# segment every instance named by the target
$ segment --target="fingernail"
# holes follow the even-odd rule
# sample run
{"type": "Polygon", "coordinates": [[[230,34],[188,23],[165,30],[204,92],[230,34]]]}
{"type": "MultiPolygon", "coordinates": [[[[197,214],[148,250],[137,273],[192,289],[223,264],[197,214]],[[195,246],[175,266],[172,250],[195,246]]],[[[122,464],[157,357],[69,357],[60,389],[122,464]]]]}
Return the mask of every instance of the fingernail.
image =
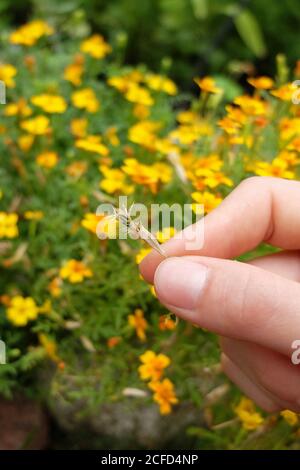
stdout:
{"type": "Polygon", "coordinates": [[[181,258],[177,258],[173,257],[163,261],[158,267],[155,273],[154,283],[157,294],[161,302],[168,305],[169,309],[171,307],[192,311],[196,308],[197,303],[202,293],[206,283],[208,269],[204,265],[181,258]]]}

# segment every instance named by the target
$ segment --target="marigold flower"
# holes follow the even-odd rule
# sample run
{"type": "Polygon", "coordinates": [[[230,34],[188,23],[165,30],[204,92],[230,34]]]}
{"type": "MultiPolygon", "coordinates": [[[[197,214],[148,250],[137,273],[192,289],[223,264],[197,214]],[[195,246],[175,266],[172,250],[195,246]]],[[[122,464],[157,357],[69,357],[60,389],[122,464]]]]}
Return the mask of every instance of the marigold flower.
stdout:
{"type": "Polygon", "coordinates": [[[74,62],[65,67],[64,72],[64,76],[63,74],[64,79],[70,82],[75,86],[80,86],[82,82],[82,75],[84,71],[84,58],[81,54],[77,54],[74,59],[74,62]]]}
{"type": "Polygon", "coordinates": [[[58,162],[58,156],[56,152],[52,151],[47,151],[40,153],[36,158],[36,163],[40,166],[44,168],[49,169],[53,168],[58,162]]]}
{"type": "Polygon", "coordinates": [[[177,404],[179,400],[176,396],[173,383],[169,379],[165,378],[161,382],[157,381],[150,382],[149,387],[154,393],[153,398],[154,401],[159,404],[160,412],[163,416],[169,414],[172,410],[172,405],[177,404]]]}
{"type": "Polygon", "coordinates": [[[48,25],[45,21],[41,20],[35,20],[22,26],[11,34],[9,39],[12,44],[18,44],[26,46],[32,46],[43,36],[48,36],[53,34],[54,32],[53,28],[48,25]]]}
{"type": "Polygon", "coordinates": [[[26,326],[28,322],[37,318],[39,310],[33,298],[29,297],[16,296],[11,299],[10,304],[6,311],[7,319],[16,326],[20,327],[22,326],[26,326]]]}
{"type": "Polygon", "coordinates": [[[39,107],[45,112],[52,114],[52,113],[56,113],[60,114],[65,112],[67,108],[67,104],[63,97],[62,97],[58,95],[44,94],[40,94],[40,95],[33,96],[31,97],[31,101],[34,105],[39,107]]]}
{"type": "Polygon", "coordinates": [[[81,177],[87,170],[88,167],[87,162],[83,161],[75,161],[69,165],[65,168],[66,173],[70,176],[77,179],[81,177]]]}
{"type": "MultiPolygon", "coordinates": [[[[193,192],[191,195],[194,200],[197,204],[192,204],[192,208],[195,213],[199,215],[199,209],[198,204],[204,205],[204,213],[209,213],[210,212],[214,209],[222,202],[222,198],[218,196],[207,191],[202,192],[204,193],[197,192],[193,192]]],[[[200,209],[200,213],[203,213],[203,209],[200,209]]]]}
{"type": "Polygon", "coordinates": [[[141,121],[135,124],[129,129],[128,136],[130,141],[141,146],[145,147],[150,150],[155,150],[156,133],[161,127],[161,123],[157,121],[151,121],[141,121]]]}
{"type": "Polygon", "coordinates": [[[260,176],[270,176],[282,178],[291,179],[295,178],[294,172],[288,169],[288,165],[287,161],[281,158],[277,157],[270,163],[262,161],[256,162],[253,167],[253,171],[260,176]]]}
{"type": "Polygon", "coordinates": [[[279,413],[290,426],[294,426],[298,424],[299,423],[299,419],[298,414],[295,413],[295,412],[288,410],[284,410],[279,413]]]}
{"type": "Polygon", "coordinates": [[[142,341],[146,341],[146,336],[145,331],[148,327],[148,323],[144,317],[144,312],[140,309],[135,309],[134,314],[130,314],[128,317],[128,321],[129,325],[135,329],[137,337],[142,341]]]}
{"type": "Polygon", "coordinates": [[[102,138],[99,136],[93,135],[89,135],[84,138],[76,140],[75,145],[78,148],[85,151],[100,154],[98,155],[106,156],[109,154],[109,150],[102,142],[102,138]]]}
{"type": "Polygon", "coordinates": [[[39,341],[45,350],[46,354],[53,362],[58,363],[61,361],[61,360],[57,353],[57,343],[49,338],[49,337],[42,333],[41,332],[38,336],[39,341]]]}
{"type": "Polygon", "coordinates": [[[171,315],[161,315],[159,318],[159,328],[161,331],[170,330],[174,330],[176,327],[176,322],[169,316],[171,315]]]}
{"type": "Polygon", "coordinates": [[[27,152],[32,147],[35,138],[34,135],[26,134],[24,134],[19,137],[17,141],[19,147],[23,152],[27,152]]]}
{"type": "Polygon", "coordinates": [[[0,80],[3,81],[8,88],[14,88],[15,86],[15,82],[14,78],[17,74],[17,70],[13,65],[9,64],[0,64],[0,80]]]}
{"type": "Polygon", "coordinates": [[[201,79],[202,78],[194,78],[194,82],[197,84],[202,91],[207,93],[218,94],[222,92],[222,89],[218,88],[216,85],[215,81],[212,77],[208,77],[208,76],[201,79]]]}
{"type": "Polygon", "coordinates": [[[297,87],[292,84],[293,83],[288,83],[284,85],[283,85],[277,89],[271,91],[270,93],[277,98],[278,98],[283,101],[291,102],[297,88],[297,87]]]}
{"type": "Polygon", "coordinates": [[[52,280],[48,285],[48,290],[53,297],[58,297],[61,295],[62,291],[61,286],[62,286],[62,282],[61,278],[57,276],[56,278],[55,276],[52,280]]]}
{"type": "Polygon", "coordinates": [[[122,168],[125,173],[136,183],[149,187],[150,191],[155,194],[157,193],[160,183],[168,183],[172,176],[172,172],[171,168],[167,165],[163,163],[156,163],[152,165],[147,165],[139,163],[137,160],[129,158],[124,160],[124,165],[122,168]]]}
{"type": "Polygon", "coordinates": [[[134,190],[134,186],[126,184],[126,175],[118,168],[109,168],[101,164],[99,168],[102,173],[103,173],[104,177],[98,186],[109,194],[121,193],[126,195],[131,194],[134,190]]]}
{"type": "Polygon", "coordinates": [[[72,283],[79,283],[83,282],[85,278],[89,278],[93,276],[91,269],[89,269],[82,261],[74,260],[76,259],[71,259],[67,261],[66,261],[60,270],[59,274],[62,279],[67,279],[72,283]]]}
{"type": "Polygon", "coordinates": [[[274,82],[270,77],[264,76],[259,76],[261,77],[251,78],[250,78],[247,80],[249,84],[253,86],[254,88],[262,90],[267,90],[272,88],[274,84],[274,82]]]}
{"type": "Polygon", "coordinates": [[[31,115],[32,113],[30,106],[28,106],[27,102],[24,98],[20,98],[17,102],[13,103],[8,103],[5,108],[4,111],[4,115],[7,116],[15,116],[17,115],[23,117],[27,117],[31,115]]]}
{"type": "Polygon", "coordinates": [[[85,88],[74,92],[73,93],[71,97],[72,102],[75,107],[80,109],[84,109],[91,113],[94,113],[98,111],[100,107],[100,103],[96,96],[96,95],[93,89],[89,88],[85,88]]]}
{"type": "Polygon", "coordinates": [[[265,115],[267,112],[267,103],[261,99],[245,95],[237,97],[234,101],[234,104],[238,105],[245,114],[249,116],[256,116],[265,115]]]}
{"type": "Polygon", "coordinates": [[[163,373],[164,369],[170,365],[171,361],[166,355],[162,354],[157,354],[150,349],[140,356],[140,360],[143,364],[138,368],[139,374],[142,380],[149,380],[156,381],[160,379],[163,373]]]}
{"type": "Polygon", "coordinates": [[[242,423],[244,429],[249,430],[254,430],[262,424],[264,420],[260,413],[257,412],[253,401],[245,397],[242,397],[239,403],[234,410],[236,414],[242,423]]]}
{"type": "Polygon", "coordinates": [[[49,127],[50,122],[48,118],[46,116],[40,115],[35,117],[21,122],[20,127],[24,130],[33,135],[43,135],[48,134],[51,130],[50,125],[49,127]]]}
{"type": "Polygon", "coordinates": [[[86,213],[82,222],[81,220],[81,225],[89,231],[95,234],[99,235],[99,233],[104,235],[108,238],[115,238],[116,231],[117,221],[107,219],[106,214],[102,214],[86,213]]]}
{"type": "Polygon", "coordinates": [[[133,103],[136,103],[141,104],[145,106],[151,106],[155,103],[151,95],[147,89],[137,84],[132,84],[124,95],[125,98],[129,101],[133,103]]]}
{"type": "Polygon", "coordinates": [[[87,129],[88,123],[87,119],[83,118],[79,118],[77,119],[73,119],[71,122],[71,132],[75,137],[79,138],[83,138],[85,137],[87,133],[87,129]]]}
{"type": "Polygon", "coordinates": [[[161,91],[173,96],[176,95],[178,90],[176,85],[172,80],[167,77],[157,74],[150,74],[150,73],[145,76],[145,82],[148,86],[150,88],[155,91],[161,91]]]}
{"type": "Polygon", "coordinates": [[[106,43],[104,39],[101,35],[97,34],[96,34],[85,40],[81,43],[80,48],[80,50],[85,53],[96,59],[101,59],[103,58],[112,51],[112,49],[110,45],[106,43]]]}
{"type": "Polygon", "coordinates": [[[1,213],[0,211],[0,238],[14,238],[18,236],[19,234],[17,223],[18,221],[18,215],[15,213],[7,213],[2,211],[1,213]]]}

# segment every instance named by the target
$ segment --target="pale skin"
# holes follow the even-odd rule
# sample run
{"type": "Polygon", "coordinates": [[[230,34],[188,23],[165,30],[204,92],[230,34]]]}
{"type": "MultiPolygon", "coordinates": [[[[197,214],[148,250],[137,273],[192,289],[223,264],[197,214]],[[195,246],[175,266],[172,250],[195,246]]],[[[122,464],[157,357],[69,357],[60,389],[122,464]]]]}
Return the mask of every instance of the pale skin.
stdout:
{"type": "MultiPolygon", "coordinates": [[[[271,412],[287,409],[300,413],[300,367],[291,363],[292,343],[300,337],[300,183],[276,178],[254,177],[243,181],[222,203],[219,207],[206,216],[204,245],[200,250],[187,251],[183,237],[173,238],[164,244],[167,259],[153,251],[140,263],[140,270],[145,280],[154,284],[159,300],[171,311],[180,317],[220,335],[221,359],[224,372],[249,397],[265,410],[271,412]],[[248,263],[237,262],[234,258],[258,246],[263,241],[281,249],[280,253],[257,258],[248,263]]],[[[188,233],[189,227],[183,233],[188,233]]]]}

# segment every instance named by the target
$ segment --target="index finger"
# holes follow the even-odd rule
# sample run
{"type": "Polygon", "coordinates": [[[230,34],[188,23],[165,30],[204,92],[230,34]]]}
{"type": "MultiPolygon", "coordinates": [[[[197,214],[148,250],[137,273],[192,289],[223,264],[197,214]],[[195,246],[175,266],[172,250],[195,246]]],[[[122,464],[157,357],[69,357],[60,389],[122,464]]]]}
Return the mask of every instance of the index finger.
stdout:
{"type": "MultiPolygon", "coordinates": [[[[186,240],[191,238],[191,231],[197,231],[197,227],[202,230],[203,223],[188,227],[163,245],[166,256],[199,255],[220,258],[233,258],[258,246],[262,241],[284,249],[300,249],[300,182],[268,177],[253,177],[245,180],[213,211],[204,218],[204,242],[202,246],[192,250],[187,248],[186,240]]],[[[152,252],[140,263],[140,271],[145,280],[152,283],[156,268],[163,258],[157,252],[152,252]]]]}

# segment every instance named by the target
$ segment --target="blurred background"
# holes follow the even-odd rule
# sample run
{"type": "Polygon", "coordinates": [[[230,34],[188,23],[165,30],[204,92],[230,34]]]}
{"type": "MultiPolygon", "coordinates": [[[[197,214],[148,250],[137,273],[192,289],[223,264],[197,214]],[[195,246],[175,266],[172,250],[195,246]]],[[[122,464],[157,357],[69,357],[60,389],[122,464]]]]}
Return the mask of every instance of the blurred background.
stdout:
{"type": "Polygon", "coordinates": [[[119,58],[129,64],[146,64],[153,70],[167,69],[170,76],[184,89],[188,89],[191,85],[190,77],[207,74],[224,75],[224,80],[229,80],[229,76],[238,76],[243,85],[243,77],[250,73],[274,75],[276,54],[280,52],[286,55],[290,64],[295,64],[299,54],[299,28],[300,12],[298,0],[273,1],[269,0],[145,0],[141,1],[133,0],[45,0],[41,1],[35,0],[0,0],[0,27],[19,26],[34,16],[45,19],[69,36],[80,37],[86,36],[90,32],[100,32],[105,35],[111,44],[121,50],[124,56],[119,58]]]}

